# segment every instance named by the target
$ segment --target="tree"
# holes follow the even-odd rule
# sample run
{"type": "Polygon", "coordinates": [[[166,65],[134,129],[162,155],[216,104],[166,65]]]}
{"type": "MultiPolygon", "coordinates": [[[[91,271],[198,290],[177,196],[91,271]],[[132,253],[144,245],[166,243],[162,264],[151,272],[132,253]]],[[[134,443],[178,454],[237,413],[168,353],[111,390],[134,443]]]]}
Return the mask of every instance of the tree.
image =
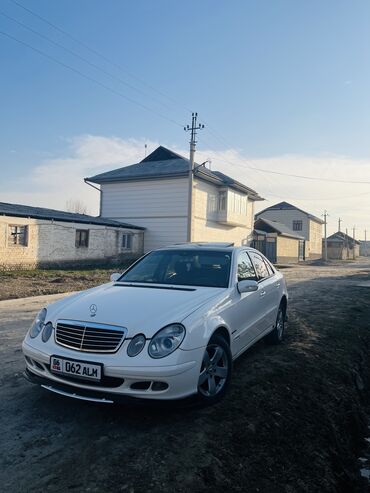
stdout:
{"type": "Polygon", "coordinates": [[[70,199],[66,201],[66,211],[69,212],[83,214],[88,214],[88,210],[87,206],[80,200],[78,199],[72,200],[74,199],[70,199]]]}

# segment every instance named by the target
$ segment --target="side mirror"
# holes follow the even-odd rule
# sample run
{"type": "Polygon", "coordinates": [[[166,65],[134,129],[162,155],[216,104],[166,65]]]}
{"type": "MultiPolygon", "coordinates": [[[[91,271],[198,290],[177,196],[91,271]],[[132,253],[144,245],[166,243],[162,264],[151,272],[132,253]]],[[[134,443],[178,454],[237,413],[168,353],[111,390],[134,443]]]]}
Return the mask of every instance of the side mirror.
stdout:
{"type": "Polygon", "coordinates": [[[237,288],[239,292],[240,293],[244,293],[257,291],[258,289],[258,285],[257,281],[253,280],[242,280],[237,283],[237,288]]]}
{"type": "Polygon", "coordinates": [[[121,274],[119,273],[112,273],[110,277],[111,282],[116,282],[121,276],[121,274]]]}

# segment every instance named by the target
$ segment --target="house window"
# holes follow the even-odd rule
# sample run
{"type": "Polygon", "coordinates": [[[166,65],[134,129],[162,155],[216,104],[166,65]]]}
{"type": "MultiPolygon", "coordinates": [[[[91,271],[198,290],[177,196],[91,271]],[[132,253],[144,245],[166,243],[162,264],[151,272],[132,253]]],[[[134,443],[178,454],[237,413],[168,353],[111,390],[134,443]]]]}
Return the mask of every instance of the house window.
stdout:
{"type": "Polygon", "coordinates": [[[227,207],[227,192],[225,191],[221,191],[223,192],[219,192],[219,210],[221,211],[225,211],[227,207]]]}
{"type": "Polygon", "coordinates": [[[76,230],[76,234],[75,243],[76,248],[87,248],[89,244],[89,230],[76,230]]]}
{"type": "Polygon", "coordinates": [[[293,223],[293,231],[302,231],[302,220],[294,220],[293,223]]]}
{"type": "Polygon", "coordinates": [[[131,250],[132,248],[132,234],[123,234],[122,239],[122,248],[127,250],[131,250]]]}
{"type": "Polygon", "coordinates": [[[27,246],[28,244],[28,226],[10,225],[9,236],[8,240],[10,245],[14,245],[27,246]]]}

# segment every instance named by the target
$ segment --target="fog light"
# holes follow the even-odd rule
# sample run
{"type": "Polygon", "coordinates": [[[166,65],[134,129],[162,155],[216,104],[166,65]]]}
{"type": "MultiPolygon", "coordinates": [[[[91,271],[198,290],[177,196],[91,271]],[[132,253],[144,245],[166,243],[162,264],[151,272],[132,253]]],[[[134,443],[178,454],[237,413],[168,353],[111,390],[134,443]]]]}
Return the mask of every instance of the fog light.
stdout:
{"type": "Polygon", "coordinates": [[[158,381],[154,381],[151,388],[153,392],[154,391],[161,391],[165,390],[169,387],[167,383],[158,381]]]}
{"type": "Polygon", "coordinates": [[[53,325],[49,321],[44,327],[43,331],[42,332],[42,341],[45,343],[49,340],[51,335],[53,331],[53,325]]]}

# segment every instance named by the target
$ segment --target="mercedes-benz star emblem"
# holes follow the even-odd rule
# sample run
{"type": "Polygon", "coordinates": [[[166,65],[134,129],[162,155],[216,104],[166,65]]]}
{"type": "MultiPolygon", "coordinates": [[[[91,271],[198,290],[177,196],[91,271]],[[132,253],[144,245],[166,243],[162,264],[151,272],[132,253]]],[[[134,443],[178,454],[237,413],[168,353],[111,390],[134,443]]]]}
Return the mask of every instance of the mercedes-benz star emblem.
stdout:
{"type": "Polygon", "coordinates": [[[96,304],[92,304],[91,306],[90,304],[89,310],[90,308],[90,313],[91,317],[94,317],[96,315],[97,311],[97,306],[96,304]]]}

